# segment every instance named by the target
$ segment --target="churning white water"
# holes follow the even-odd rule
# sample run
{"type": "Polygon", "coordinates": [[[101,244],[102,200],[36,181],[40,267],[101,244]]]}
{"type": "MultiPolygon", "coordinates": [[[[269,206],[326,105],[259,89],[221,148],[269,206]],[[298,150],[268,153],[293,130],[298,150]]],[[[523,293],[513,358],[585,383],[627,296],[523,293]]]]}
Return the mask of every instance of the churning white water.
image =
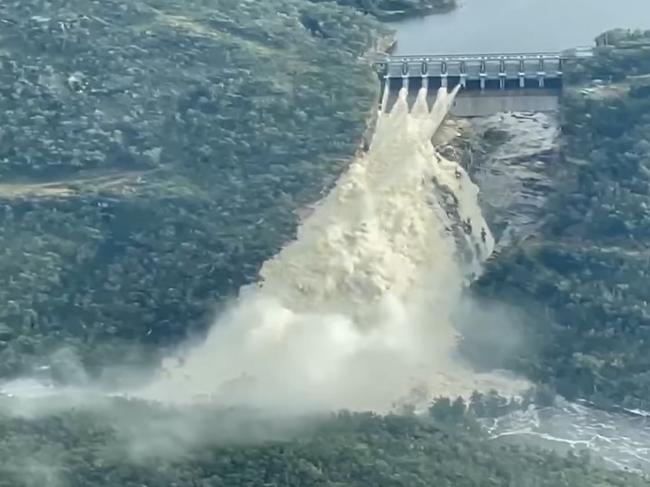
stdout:
{"type": "MultiPolygon", "coordinates": [[[[494,243],[477,204],[477,188],[459,165],[438,155],[430,140],[442,122],[455,95],[442,90],[430,111],[423,90],[409,113],[405,90],[390,113],[381,113],[371,149],[352,164],[333,190],[303,223],[295,240],[262,267],[260,284],[243,289],[237,301],[217,321],[204,342],[170,357],[152,384],[127,395],[178,403],[208,400],[218,405],[240,405],[302,412],[309,409],[340,408],[386,410],[402,401],[427,403],[435,395],[455,396],[496,387],[505,396],[528,386],[520,381],[500,375],[476,374],[454,355],[457,335],[450,323],[450,314],[458,305],[464,282],[480,270],[480,263],[493,251],[494,243]]],[[[559,400],[557,407],[513,413],[484,424],[493,438],[515,438],[555,448],[589,448],[614,467],[649,471],[650,431],[647,417],[603,412],[559,400]]],[[[536,189],[540,179],[513,164],[509,155],[526,155],[526,169],[530,163],[527,146],[547,150],[543,139],[554,140],[554,130],[541,131],[518,127],[516,133],[534,134],[535,141],[515,140],[489,166],[490,173],[476,176],[492,191],[487,208],[518,216],[511,224],[513,231],[526,233],[538,210],[536,189]],[[513,174],[524,179],[522,191],[511,185],[513,174]],[[500,201],[496,195],[505,191],[515,195],[513,201],[500,201]],[[504,164],[511,173],[502,187],[504,164]]],[[[21,379],[0,385],[0,399],[12,399],[0,403],[19,416],[35,416],[76,407],[102,405],[107,395],[125,395],[125,391],[106,391],[100,387],[60,387],[33,379],[21,379]]],[[[499,119],[497,126],[511,130],[513,125],[499,119]]]]}
{"type": "Polygon", "coordinates": [[[162,401],[196,401],[202,398],[219,403],[285,408],[365,408],[384,410],[416,389],[427,396],[469,394],[472,390],[494,388],[507,392],[524,385],[509,378],[475,374],[454,355],[457,337],[449,316],[458,303],[464,282],[479,271],[481,262],[492,253],[494,243],[477,203],[478,189],[459,165],[438,155],[430,140],[446,116],[456,93],[441,89],[431,110],[428,105],[426,88],[421,90],[410,111],[404,89],[390,113],[379,113],[375,136],[368,152],[356,158],[334,188],[301,225],[296,239],[262,267],[260,284],[242,290],[238,299],[217,321],[203,343],[168,359],[156,380],[141,394],[162,401]]]}
{"type": "Polygon", "coordinates": [[[486,429],[493,439],[504,438],[513,438],[547,448],[557,449],[561,451],[572,449],[577,450],[587,450],[595,454],[597,462],[609,467],[639,472],[650,473],[650,412],[620,409],[625,412],[613,413],[558,399],[556,406],[543,408],[531,408],[526,411],[520,411],[492,420],[485,420],[486,429]]]}

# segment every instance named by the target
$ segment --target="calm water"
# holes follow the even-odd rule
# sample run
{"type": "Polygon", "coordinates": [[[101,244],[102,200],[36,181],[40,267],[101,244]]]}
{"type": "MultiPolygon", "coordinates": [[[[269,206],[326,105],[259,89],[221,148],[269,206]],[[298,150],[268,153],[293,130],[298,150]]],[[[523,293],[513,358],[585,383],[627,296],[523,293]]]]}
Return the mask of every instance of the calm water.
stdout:
{"type": "Polygon", "coordinates": [[[396,53],[402,54],[477,53],[510,52],[553,51],[592,44],[595,37],[603,31],[617,27],[650,29],[650,0],[461,0],[461,7],[449,14],[400,21],[391,24],[397,31],[398,46],[396,53]]]}

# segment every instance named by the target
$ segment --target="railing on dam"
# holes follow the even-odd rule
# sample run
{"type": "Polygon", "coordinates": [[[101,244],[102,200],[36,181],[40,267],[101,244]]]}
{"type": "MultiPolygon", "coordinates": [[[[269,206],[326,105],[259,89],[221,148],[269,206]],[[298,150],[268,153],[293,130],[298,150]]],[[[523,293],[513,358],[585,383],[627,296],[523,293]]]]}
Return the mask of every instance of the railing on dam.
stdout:
{"type": "Polygon", "coordinates": [[[459,85],[468,90],[481,90],[519,88],[561,88],[565,60],[569,57],[566,53],[544,53],[479,54],[420,56],[391,56],[375,62],[375,68],[383,79],[393,87],[394,82],[401,80],[401,84],[406,87],[411,79],[426,79],[429,87],[452,87],[459,85]]]}
{"type": "Polygon", "coordinates": [[[390,110],[402,88],[406,88],[408,100],[412,103],[421,87],[426,87],[431,99],[440,87],[455,88],[458,84],[462,88],[451,109],[452,114],[463,117],[484,116],[500,112],[543,112],[556,111],[559,104],[559,96],[562,90],[565,64],[572,59],[593,56],[593,49],[589,47],[580,47],[562,52],[510,53],[504,54],[469,54],[414,56],[388,56],[376,59],[374,65],[382,84],[382,110],[390,110]]]}

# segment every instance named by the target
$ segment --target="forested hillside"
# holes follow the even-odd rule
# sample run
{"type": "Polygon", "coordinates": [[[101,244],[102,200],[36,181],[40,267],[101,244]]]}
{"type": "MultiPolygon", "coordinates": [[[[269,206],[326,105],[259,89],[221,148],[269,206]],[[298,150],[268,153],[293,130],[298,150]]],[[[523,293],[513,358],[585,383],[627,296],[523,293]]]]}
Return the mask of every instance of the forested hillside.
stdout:
{"type": "Polygon", "coordinates": [[[0,5],[0,291],[0,378],[25,373],[53,361],[49,356],[65,346],[67,362],[77,354],[85,367],[146,361],[163,347],[209,326],[216,305],[254,279],[260,265],[292,237],[298,219],[295,210],[319,198],[358,148],[376,105],[378,87],[370,65],[359,59],[381,39],[382,28],[369,17],[331,3],[316,4],[305,0],[271,1],[210,0],[62,1],[11,0],[0,5]]]}
{"type": "MultiPolygon", "coordinates": [[[[154,363],[165,348],[206,329],[216,308],[257,275],[260,264],[275,253],[295,233],[299,209],[321,197],[359,147],[375,112],[379,86],[365,56],[386,33],[372,16],[339,3],[302,0],[147,0],[90,2],[83,0],[8,0],[0,5],[0,306],[0,380],[37,372],[69,381],[109,365],[154,363]]],[[[134,400],[99,398],[87,392],[33,400],[0,397],[0,487],[273,486],[568,486],[643,486],[647,480],[629,474],[605,472],[590,464],[586,455],[567,457],[489,439],[477,426],[478,409],[440,398],[426,417],[342,413],[324,418],[261,418],[250,412],[193,407],[174,409],[134,400]]],[[[559,191],[550,216],[546,239],[525,245],[516,256],[491,269],[482,287],[513,296],[516,288],[552,304],[554,327],[533,330],[549,344],[536,355],[522,358],[528,376],[559,386],[578,377],[579,393],[626,394],[639,405],[648,380],[644,373],[645,308],[641,307],[644,233],[644,145],[636,144],[647,120],[632,100],[646,100],[646,86],[632,81],[617,97],[567,100],[566,191],[559,191]],[[597,250],[576,242],[582,238],[607,243],[597,250]],[[606,135],[617,128],[626,134],[632,126],[639,130],[619,139],[606,135]],[[557,263],[565,248],[578,264],[557,263]],[[607,177],[620,183],[615,192],[603,183],[607,177]],[[606,162],[618,156],[624,170],[606,162]],[[621,117],[601,117],[613,107],[621,117]],[[575,217],[588,208],[594,218],[575,217]],[[587,134],[601,129],[600,139],[587,134]],[[619,360],[608,364],[609,353],[619,360]]],[[[353,4],[372,14],[406,8],[413,13],[445,2],[370,1],[353,4]]]]}
{"type": "Polygon", "coordinates": [[[539,344],[535,352],[512,358],[511,365],[534,380],[549,383],[568,398],[586,397],[603,406],[615,404],[650,409],[650,313],[648,287],[650,275],[650,100],[650,33],[616,33],[609,37],[616,45],[600,49],[595,57],[573,68],[571,79],[579,85],[567,92],[562,104],[562,157],[553,169],[555,192],[550,197],[543,230],[509,253],[497,257],[477,286],[480,292],[510,302],[537,303],[538,315],[527,329],[529,343],[539,344]],[[601,80],[589,85],[591,79],[601,80]]]}
{"type": "Polygon", "coordinates": [[[164,485],[214,487],[277,486],[290,487],[417,487],[421,486],[462,487],[508,486],[528,487],[639,487],[648,485],[647,480],[625,473],[603,471],[593,466],[585,454],[567,457],[490,440],[475,430],[471,414],[455,407],[438,407],[435,415],[446,420],[401,415],[378,416],[368,413],[345,413],[290,423],[245,413],[212,411],[199,409],[176,411],[136,402],[119,401],[84,412],[70,411],[30,419],[0,416],[0,486],[135,487],[164,485]]]}

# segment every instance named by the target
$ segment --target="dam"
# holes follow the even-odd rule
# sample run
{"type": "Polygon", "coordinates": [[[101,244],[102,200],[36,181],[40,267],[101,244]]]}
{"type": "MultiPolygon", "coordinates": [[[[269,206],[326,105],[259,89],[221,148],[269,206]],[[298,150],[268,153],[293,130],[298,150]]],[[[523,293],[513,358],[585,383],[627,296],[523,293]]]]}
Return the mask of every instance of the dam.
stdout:
{"type": "Polygon", "coordinates": [[[493,54],[468,54],[417,56],[391,56],[375,61],[374,66],[382,83],[382,93],[387,90],[386,105],[381,109],[390,111],[401,88],[408,89],[410,105],[421,88],[426,87],[433,97],[438,88],[445,87],[451,90],[460,85],[460,93],[450,110],[453,115],[461,117],[487,116],[498,112],[551,112],[557,110],[559,99],[563,86],[564,67],[569,60],[592,55],[591,48],[579,48],[568,51],[556,52],[493,54]]]}

